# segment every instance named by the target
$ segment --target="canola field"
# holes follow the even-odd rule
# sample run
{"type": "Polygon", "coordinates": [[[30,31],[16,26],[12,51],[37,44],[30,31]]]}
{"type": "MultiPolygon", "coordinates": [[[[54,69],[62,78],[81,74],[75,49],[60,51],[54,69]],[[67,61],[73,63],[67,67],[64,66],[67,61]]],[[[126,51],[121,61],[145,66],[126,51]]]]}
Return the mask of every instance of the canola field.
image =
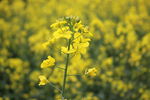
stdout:
{"type": "Polygon", "coordinates": [[[150,100],[150,0],[0,0],[0,100],[150,100]]]}

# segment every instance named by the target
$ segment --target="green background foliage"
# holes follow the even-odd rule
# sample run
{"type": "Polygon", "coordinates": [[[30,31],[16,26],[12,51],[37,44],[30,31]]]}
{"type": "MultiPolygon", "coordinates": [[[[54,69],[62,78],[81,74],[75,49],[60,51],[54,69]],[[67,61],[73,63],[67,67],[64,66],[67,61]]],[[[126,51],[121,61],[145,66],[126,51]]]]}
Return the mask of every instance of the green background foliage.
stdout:
{"type": "Polygon", "coordinates": [[[52,33],[49,27],[55,20],[61,17],[73,15],[74,16],[79,16],[83,23],[89,26],[89,28],[94,35],[87,53],[83,55],[82,59],[78,58],[71,60],[69,72],[74,73],[82,72],[83,69],[90,67],[96,67],[98,71],[97,76],[93,78],[74,76],[68,78],[66,94],[68,98],[78,100],[146,100],[150,100],[150,63],[150,0],[0,0],[0,100],[59,100],[59,92],[52,87],[48,85],[42,87],[38,86],[38,76],[43,73],[47,74],[51,73],[51,80],[57,87],[61,87],[62,77],[63,73],[61,71],[50,69],[41,71],[40,66],[41,62],[50,54],[54,55],[59,61],[62,61],[59,66],[63,66],[64,61],[62,55],[56,49],[60,42],[55,43],[50,49],[44,49],[41,44],[46,41],[52,33]]]}

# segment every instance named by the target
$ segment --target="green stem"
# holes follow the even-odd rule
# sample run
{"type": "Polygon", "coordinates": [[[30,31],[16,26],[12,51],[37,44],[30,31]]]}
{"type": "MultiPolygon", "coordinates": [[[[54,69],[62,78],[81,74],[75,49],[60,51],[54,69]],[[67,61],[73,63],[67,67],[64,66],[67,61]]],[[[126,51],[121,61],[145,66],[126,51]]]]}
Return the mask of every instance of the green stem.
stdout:
{"type": "MultiPolygon", "coordinates": [[[[66,83],[67,73],[69,62],[69,54],[67,54],[66,60],[66,64],[64,74],[63,84],[62,89],[62,95],[64,98],[65,92],[65,87],[66,83]]],[[[70,38],[68,45],[68,50],[70,50],[71,39],[70,38]]]]}
{"type": "Polygon", "coordinates": [[[69,76],[82,76],[82,74],[75,74],[73,75],[66,75],[69,76]]]}
{"type": "Polygon", "coordinates": [[[62,91],[53,84],[51,83],[48,84],[50,85],[54,88],[57,89],[62,95],[62,91]]]}
{"type": "Polygon", "coordinates": [[[54,68],[58,68],[62,70],[65,70],[65,68],[60,67],[56,67],[54,68]]]}

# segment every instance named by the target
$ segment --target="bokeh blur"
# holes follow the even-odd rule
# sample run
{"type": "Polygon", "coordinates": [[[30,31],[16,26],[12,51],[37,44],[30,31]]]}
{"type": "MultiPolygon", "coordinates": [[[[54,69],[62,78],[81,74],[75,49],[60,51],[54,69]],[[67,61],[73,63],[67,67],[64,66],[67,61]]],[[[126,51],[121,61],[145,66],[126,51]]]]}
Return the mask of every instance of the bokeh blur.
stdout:
{"type": "Polygon", "coordinates": [[[90,30],[93,34],[88,51],[82,58],[78,57],[75,59],[71,59],[69,67],[69,72],[73,74],[82,73],[83,70],[89,67],[96,67],[98,71],[96,77],[92,78],[77,76],[70,76],[67,81],[66,92],[67,97],[72,100],[150,100],[150,0],[0,0],[0,100],[59,100],[60,96],[59,92],[49,85],[43,86],[38,85],[39,80],[38,76],[44,73],[44,74],[51,75],[50,79],[53,84],[60,88],[62,84],[62,76],[63,74],[61,70],[56,70],[52,69],[46,70],[41,70],[40,67],[41,62],[51,53],[59,61],[60,66],[64,66],[64,61],[60,51],[56,48],[59,46],[60,42],[55,43],[51,48],[43,48],[42,45],[50,37],[52,32],[49,26],[59,18],[66,16],[78,16],[84,24],[88,25],[90,30]]]}

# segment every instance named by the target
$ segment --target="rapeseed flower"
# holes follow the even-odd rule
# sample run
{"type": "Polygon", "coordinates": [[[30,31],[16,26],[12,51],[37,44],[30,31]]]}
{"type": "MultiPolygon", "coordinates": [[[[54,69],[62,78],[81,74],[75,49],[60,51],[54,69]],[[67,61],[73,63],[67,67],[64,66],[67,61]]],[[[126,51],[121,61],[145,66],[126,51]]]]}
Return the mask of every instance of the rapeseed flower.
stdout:
{"type": "Polygon", "coordinates": [[[55,40],[55,41],[60,39],[61,38],[65,39],[69,41],[70,41],[70,46],[69,51],[67,47],[62,46],[61,48],[61,52],[65,53],[66,54],[74,54],[72,53],[78,54],[76,53],[80,54],[84,54],[86,51],[86,49],[89,45],[90,38],[92,35],[89,31],[87,27],[83,25],[81,21],[80,22],[79,18],[75,17],[65,17],[61,19],[56,21],[57,22],[53,24],[52,23],[51,28],[55,30],[54,31],[53,36],[52,35],[51,40],[55,40]]]}
{"type": "Polygon", "coordinates": [[[76,50],[71,47],[73,46],[70,46],[70,50],[67,50],[69,49],[65,47],[61,47],[61,52],[63,53],[70,54],[75,52],[76,50]]]}
{"type": "Polygon", "coordinates": [[[52,66],[56,65],[55,64],[55,59],[53,57],[49,56],[48,55],[48,59],[44,60],[41,65],[41,68],[46,68],[52,66]]]}
{"type": "Polygon", "coordinates": [[[40,75],[39,78],[40,80],[39,85],[46,85],[48,82],[47,78],[43,75],[40,75]]]}
{"type": "Polygon", "coordinates": [[[96,68],[90,68],[90,70],[89,68],[85,74],[91,76],[92,77],[96,76],[97,70],[96,68]]]}
{"type": "Polygon", "coordinates": [[[53,28],[58,28],[62,26],[68,22],[65,21],[57,21],[57,22],[51,25],[50,27],[53,28]]]}

